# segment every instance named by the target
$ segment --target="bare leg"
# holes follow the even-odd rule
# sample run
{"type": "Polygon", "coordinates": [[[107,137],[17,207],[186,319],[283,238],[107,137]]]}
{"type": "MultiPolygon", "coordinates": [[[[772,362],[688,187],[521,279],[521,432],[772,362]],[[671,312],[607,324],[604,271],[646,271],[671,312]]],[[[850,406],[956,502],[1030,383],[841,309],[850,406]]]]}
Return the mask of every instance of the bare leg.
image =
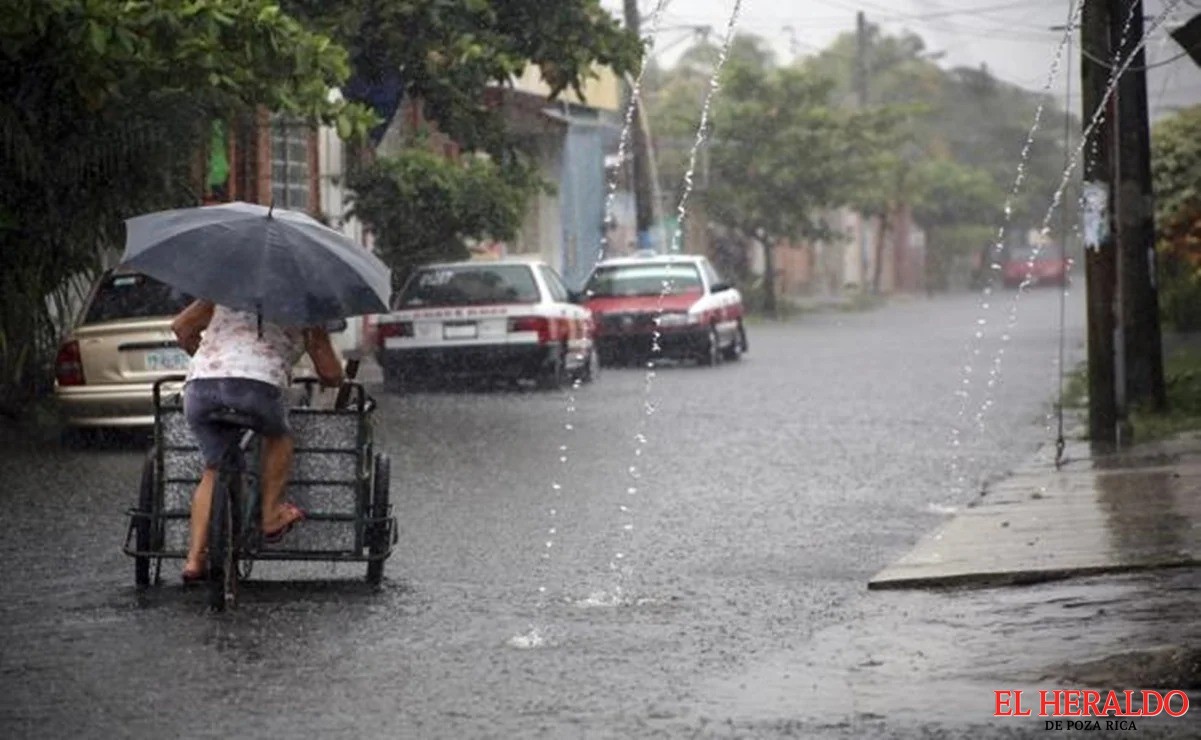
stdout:
{"type": "Polygon", "coordinates": [[[261,491],[262,525],[264,532],[274,532],[287,523],[290,518],[287,511],[283,509],[283,493],[290,474],[293,456],[294,443],[290,436],[263,437],[262,452],[261,491]]]}
{"type": "Polygon", "coordinates": [[[212,493],[217,473],[217,468],[206,468],[192,498],[190,521],[190,540],[185,569],[192,571],[200,571],[205,567],[204,554],[207,537],[211,506],[212,493]]]}

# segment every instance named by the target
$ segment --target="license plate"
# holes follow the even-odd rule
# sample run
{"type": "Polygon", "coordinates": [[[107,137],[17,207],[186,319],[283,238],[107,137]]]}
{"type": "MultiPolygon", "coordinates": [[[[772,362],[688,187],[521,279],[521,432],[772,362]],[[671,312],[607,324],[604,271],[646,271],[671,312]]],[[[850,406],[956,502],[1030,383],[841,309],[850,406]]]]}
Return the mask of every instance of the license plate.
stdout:
{"type": "Polygon", "coordinates": [[[145,358],[145,367],[147,371],[183,371],[188,369],[191,358],[181,349],[164,349],[147,352],[145,358]]]}
{"type": "Polygon", "coordinates": [[[443,337],[448,340],[453,339],[473,339],[478,337],[478,329],[476,323],[455,324],[445,324],[443,328],[443,337]]]}

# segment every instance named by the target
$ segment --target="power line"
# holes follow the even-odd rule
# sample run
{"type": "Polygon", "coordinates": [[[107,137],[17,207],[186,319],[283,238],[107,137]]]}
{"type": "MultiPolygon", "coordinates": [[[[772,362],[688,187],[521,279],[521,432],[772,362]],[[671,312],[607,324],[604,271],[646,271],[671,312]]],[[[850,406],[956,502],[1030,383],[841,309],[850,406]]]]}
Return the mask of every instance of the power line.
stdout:
{"type": "MultiPolygon", "coordinates": [[[[1142,72],[1160,67],[1166,66],[1190,54],[1197,47],[1193,46],[1167,59],[1140,67],[1129,66],[1126,71],[1131,72],[1142,72]]],[[[1109,63],[1086,50],[1082,48],[1081,53],[1086,57],[1096,64],[1107,70],[1112,70],[1119,66],[1109,63]]]]}

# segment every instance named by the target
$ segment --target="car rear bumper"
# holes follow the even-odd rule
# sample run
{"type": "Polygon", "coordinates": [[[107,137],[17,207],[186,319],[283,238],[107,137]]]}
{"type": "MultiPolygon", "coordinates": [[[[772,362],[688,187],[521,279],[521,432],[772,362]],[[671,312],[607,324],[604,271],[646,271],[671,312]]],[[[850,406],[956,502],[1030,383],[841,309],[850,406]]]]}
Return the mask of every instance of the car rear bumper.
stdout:
{"type": "MultiPolygon", "coordinates": [[[[55,398],[66,425],[73,427],[128,427],[153,426],[154,419],[153,384],[142,384],[63,386],[55,388],[55,398]]],[[[165,399],[182,390],[182,383],[165,384],[162,390],[165,399]]]]}
{"type": "Polygon", "coordinates": [[[428,348],[391,348],[379,350],[378,360],[385,372],[416,380],[425,378],[488,377],[522,378],[535,376],[553,360],[556,345],[528,344],[482,345],[428,348]]]}

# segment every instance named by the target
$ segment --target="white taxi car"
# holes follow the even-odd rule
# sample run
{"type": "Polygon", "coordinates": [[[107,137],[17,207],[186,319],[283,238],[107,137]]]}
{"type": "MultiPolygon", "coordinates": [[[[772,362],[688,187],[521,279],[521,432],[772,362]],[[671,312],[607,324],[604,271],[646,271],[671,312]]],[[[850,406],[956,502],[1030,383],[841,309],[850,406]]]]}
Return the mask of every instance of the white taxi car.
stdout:
{"type": "Polygon", "coordinates": [[[413,272],[396,298],[393,312],[379,318],[376,325],[377,355],[387,387],[396,390],[433,381],[462,377],[535,381],[540,388],[556,389],[573,377],[585,382],[593,379],[599,367],[593,344],[593,329],[590,311],[576,303],[557,272],[539,260],[506,259],[494,261],[468,261],[427,265],[413,272]]]}

